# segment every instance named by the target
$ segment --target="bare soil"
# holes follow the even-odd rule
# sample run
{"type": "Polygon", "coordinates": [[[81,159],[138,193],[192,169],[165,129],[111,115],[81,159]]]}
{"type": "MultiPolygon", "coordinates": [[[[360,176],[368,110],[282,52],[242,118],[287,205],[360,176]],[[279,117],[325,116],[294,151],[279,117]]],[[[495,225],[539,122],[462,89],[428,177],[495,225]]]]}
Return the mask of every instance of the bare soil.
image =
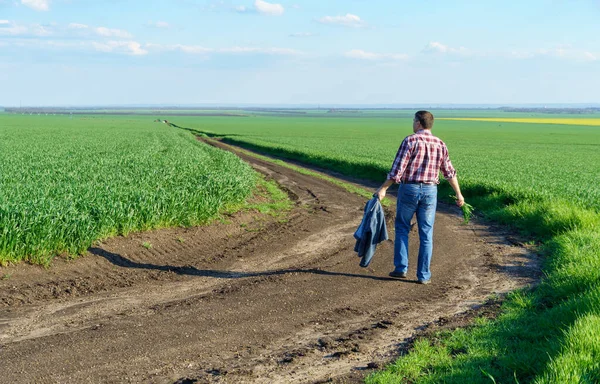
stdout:
{"type": "MultiPolygon", "coordinates": [[[[360,268],[352,236],[361,219],[366,200],[320,179],[303,175],[271,163],[240,155],[258,170],[279,183],[295,201],[295,207],[284,220],[254,213],[241,213],[206,227],[157,230],[108,240],[89,249],[87,256],[73,260],[57,258],[50,268],[21,264],[0,269],[0,381],[10,383],[71,383],[75,382],[120,383],[281,383],[358,382],[374,368],[381,367],[407,348],[414,336],[437,324],[466,324],[475,311],[481,311],[488,297],[536,283],[539,275],[539,257],[524,246],[513,233],[476,220],[463,226],[459,208],[440,204],[436,218],[431,285],[416,285],[415,271],[418,235],[411,232],[409,279],[388,278],[393,266],[393,241],[380,244],[369,268],[360,268]]],[[[393,240],[394,209],[387,209],[388,231],[393,240]]]]}

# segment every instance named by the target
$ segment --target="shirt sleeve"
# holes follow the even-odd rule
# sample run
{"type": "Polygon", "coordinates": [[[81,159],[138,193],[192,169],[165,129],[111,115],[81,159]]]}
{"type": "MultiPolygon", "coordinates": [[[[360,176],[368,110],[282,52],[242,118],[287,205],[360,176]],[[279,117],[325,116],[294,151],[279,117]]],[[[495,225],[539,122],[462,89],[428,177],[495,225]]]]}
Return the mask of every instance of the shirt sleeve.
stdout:
{"type": "Polygon", "coordinates": [[[447,180],[451,179],[455,177],[457,173],[450,160],[447,148],[444,144],[443,146],[443,155],[441,163],[441,170],[445,179],[447,180]]]}
{"type": "Polygon", "coordinates": [[[408,137],[403,140],[403,141],[399,148],[393,163],[391,170],[388,174],[387,179],[392,180],[397,183],[401,183],[403,174],[408,164],[411,154],[412,148],[408,141],[408,137]]]}

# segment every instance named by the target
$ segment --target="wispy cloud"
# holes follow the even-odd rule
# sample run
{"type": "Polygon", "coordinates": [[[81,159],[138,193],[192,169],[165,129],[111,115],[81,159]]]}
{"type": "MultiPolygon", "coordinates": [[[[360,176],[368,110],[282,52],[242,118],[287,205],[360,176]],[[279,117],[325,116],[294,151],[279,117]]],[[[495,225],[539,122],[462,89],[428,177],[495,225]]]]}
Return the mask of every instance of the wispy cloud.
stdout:
{"type": "Polygon", "coordinates": [[[343,16],[326,16],[321,18],[317,20],[319,23],[331,25],[336,25],[355,28],[365,27],[367,25],[359,16],[348,13],[343,16]]]}
{"type": "Polygon", "coordinates": [[[27,37],[35,37],[74,38],[88,39],[98,37],[110,39],[131,39],[132,35],[128,31],[117,29],[113,29],[105,27],[94,27],[81,23],[73,22],[66,25],[60,25],[53,23],[45,25],[39,24],[22,24],[7,20],[0,20],[0,36],[27,37]]]}
{"type": "Polygon", "coordinates": [[[50,26],[40,25],[34,25],[31,30],[32,34],[35,36],[43,37],[46,36],[50,36],[54,34],[54,27],[50,26]]]}
{"type": "Polygon", "coordinates": [[[132,35],[128,32],[124,30],[116,29],[112,29],[104,27],[98,27],[94,29],[94,30],[97,35],[104,37],[112,37],[128,39],[132,37],[132,35]]]}
{"type": "Polygon", "coordinates": [[[345,56],[351,58],[356,59],[377,61],[381,61],[385,60],[387,61],[394,60],[392,61],[401,60],[405,60],[409,58],[409,55],[403,54],[375,53],[357,49],[354,49],[346,52],[345,56]]]}
{"type": "Polygon", "coordinates": [[[48,0],[21,0],[21,3],[26,6],[34,10],[39,11],[48,11],[49,9],[50,1],[48,0]]]}
{"type": "Polygon", "coordinates": [[[131,55],[145,55],[149,52],[141,46],[143,45],[134,41],[104,41],[74,40],[70,39],[66,40],[58,40],[34,38],[16,38],[7,42],[6,46],[11,47],[15,47],[22,52],[24,48],[38,50],[49,50],[65,52],[96,52],[131,55]]]}
{"type": "Polygon", "coordinates": [[[174,44],[170,45],[158,44],[148,44],[144,47],[153,52],[178,51],[189,54],[198,54],[202,55],[215,54],[262,54],[271,55],[290,56],[301,55],[303,52],[288,48],[268,47],[270,48],[256,47],[247,47],[239,46],[220,48],[209,48],[201,46],[174,44]]]}
{"type": "Polygon", "coordinates": [[[54,27],[47,25],[35,24],[25,25],[14,22],[7,20],[0,20],[0,36],[30,36],[41,37],[48,36],[52,35],[54,31],[54,27]]]}
{"type": "Polygon", "coordinates": [[[293,56],[301,54],[301,52],[293,49],[287,48],[270,48],[248,47],[233,47],[229,48],[223,48],[216,51],[222,53],[241,54],[254,53],[272,55],[293,56]]]}
{"type": "Polygon", "coordinates": [[[439,42],[429,42],[422,52],[428,53],[451,54],[458,54],[462,55],[470,53],[465,47],[454,48],[443,44],[439,42]]]}
{"type": "Polygon", "coordinates": [[[10,20],[0,19],[0,37],[5,36],[12,38],[2,42],[3,47],[20,47],[32,49],[56,49],[76,51],[90,51],[141,56],[149,54],[158,54],[171,51],[178,51],[186,54],[205,55],[244,55],[255,54],[277,56],[302,56],[303,52],[290,48],[272,47],[240,46],[210,48],[196,45],[174,44],[157,44],[134,41],[131,34],[125,30],[91,26],[81,23],[73,22],[62,26],[54,24],[46,25],[35,24],[21,25],[10,20]]]}
{"type": "Polygon", "coordinates": [[[179,51],[190,54],[208,54],[215,51],[213,49],[200,46],[191,45],[175,44],[158,44],[150,43],[145,45],[145,48],[152,52],[160,53],[165,52],[179,51]]]}
{"type": "Polygon", "coordinates": [[[124,53],[132,55],[144,55],[149,54],[147,50],[143,49],[140,43],[133,41],[109,41],[107,42],[93,42],[92,44],[94,48],[98,51],[103,52],[117,52],[124,53]]]}
{"type": "Polygon", "coordinates": [[[67,28],[70,29],[81,30],[88,29],[89,27],[88,25],[79,23],[70,23],[67,28]]]}
{"type": "Polygon", "coordinates": [[[276,16],[280,16],[284,14],[284,7],[280,4],[269,3],[265,1],[261,0],[256,0],[254,4],[255,8],[259,13],[267,15],[276,16]]]}
{"type": "Polygon", "coordinates": [[[574,48],[570,46],[558,46],[550,48],[543,48],[531,50],[516,50],[510,51],[494,50],[480,51],[468,49],[462,46],[457,48],[446,45],[439,42],[429,42],[422,51],[424,54],[433,54],[445,56],[459,57],[482,58],[521,59],[519,60],[542,58],[572,61],[587,62],[600,60],[600,54],[585,50],[574,48]]]}

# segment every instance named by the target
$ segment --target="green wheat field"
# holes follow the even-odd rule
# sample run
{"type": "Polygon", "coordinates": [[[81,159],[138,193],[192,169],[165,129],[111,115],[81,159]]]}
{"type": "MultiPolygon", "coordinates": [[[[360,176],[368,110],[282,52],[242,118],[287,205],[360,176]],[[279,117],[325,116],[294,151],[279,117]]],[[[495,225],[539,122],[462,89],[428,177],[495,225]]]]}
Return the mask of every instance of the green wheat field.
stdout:
{"type": "MultiPolygon", "coordinates": [[[[227,205],[245,200],[255,186],[254,172],[236,157],[195,141],[194,134],[208,135],[255,150],[308,163],[356,177],[383,181],[402,139],[411,132],[412,110],[328,111],[324,110],[234,111],[225,116],[205,112],[206,116],[186,116],[145,112],[139,115],[25,115],[0,113],[0,263],[23,261],[46,264],[59,253],[78,255],[98,239],[152,228],[205,224],[227,205]],[[166,116],[176,127],[154,122],[166,116]]],[[[543,277],[539,285],[511,293],[505,299],[498,319],[477,319],[473,326],[417,341],[411,351],[385,369],[368,377],[366,383],[600,383],[600,180],[600,116],[509,113],[496,110],[432,110],[437,119],[432,131],[447,143],[467,202],[474,206],[479,217],[511,227],[528,237],[543,257],[543,277]]],[[[439,198],[450,202],[451,189],[442,182],[439,198]]]]}

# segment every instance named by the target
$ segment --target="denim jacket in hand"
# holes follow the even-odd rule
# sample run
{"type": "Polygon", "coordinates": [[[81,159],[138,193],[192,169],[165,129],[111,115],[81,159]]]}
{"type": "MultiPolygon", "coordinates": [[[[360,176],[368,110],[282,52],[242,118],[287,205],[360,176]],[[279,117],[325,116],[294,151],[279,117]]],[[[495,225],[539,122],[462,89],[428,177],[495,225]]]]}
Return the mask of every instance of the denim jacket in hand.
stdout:
{"type": "Polygon", "coordinates": [[[378,243],[388,239],[387,227],[382,206],[378,198],[375,196],[366,203],[364,210],[364,216],[358,228],[354,234],[354,238],[357,240],[354,250],[361,257],[360,266],[367,267],[370,263],[378,243]]]}

